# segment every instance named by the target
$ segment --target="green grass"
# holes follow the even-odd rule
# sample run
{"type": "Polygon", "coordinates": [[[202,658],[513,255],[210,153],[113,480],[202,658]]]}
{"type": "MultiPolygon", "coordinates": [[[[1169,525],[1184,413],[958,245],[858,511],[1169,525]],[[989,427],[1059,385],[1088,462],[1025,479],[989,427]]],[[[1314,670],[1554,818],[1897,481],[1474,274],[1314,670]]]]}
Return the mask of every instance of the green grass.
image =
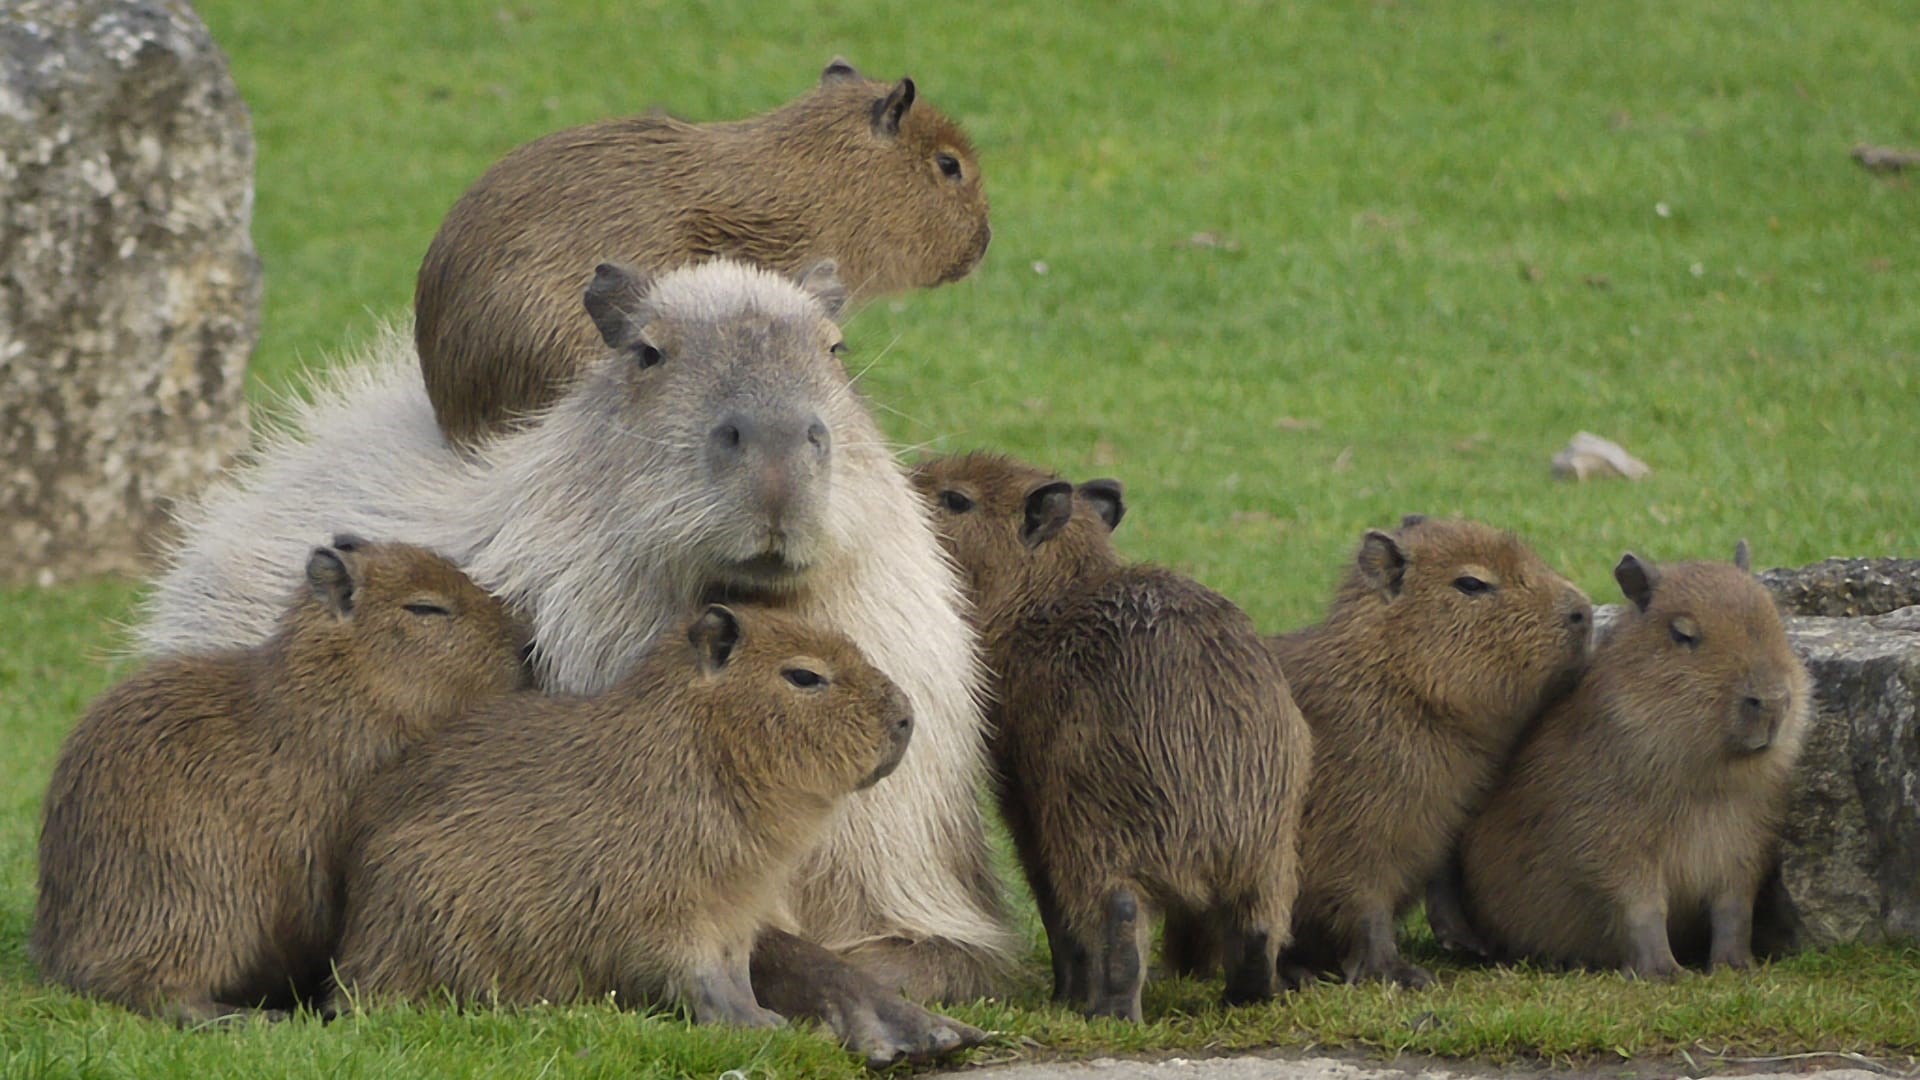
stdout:
{"type": "MultiPolygon", "coordinates": [[[[873,0],[432,4],[417,0],[206,0],[200,5],[252,107],[259,150],[256,233],[269,281],[255,389],[279,390],[407,305],[416,264],[446,207],[495,156],[563,125],[661,104],[695,119],[746,116],[797,95],[836,52],[881,76],[908,72],[977,138],[994,202],[995,244],[980,272],[960,285],[874,304],[848,327],[865,387],[902,444],[1005,448],[1083,477],[1116,474],[1129,485],[1125,549],[1194,572],[1276,630],[1311,620],[1360,531],[1412,511],[1475,516],[1516,529],[1599,599],[1623,548],[1658,558],[1724,555],[1745,535],[1762,565],[1916,551],[1914,433],[1920,414],[1920,280],[1913,182],[1864,174],[1846,156],[1855,141],[1920,145],[1920,28],[1905,2],[1423,3],[1413,0],[973,7],[873,0]],[[1549,479],[1549,455],[1582,427],[1616,438],[1655,467],[1649,481],[1575,486],[1549,479]]],[[[3,1075],[710,1075],[734,1066],[764,1077],[852,1075],[852,1062],[809,1036],[686,1035],[677,1022],[579,1008],[518,1014],[383,1014],[347,1024],[184,1036],[35,986],[24,954],[38,798],[60,736],[89,699],[125,669],[111,662],[134,589],[105,583],[0,593],[0,1070],[3,1075]]],[[[1221,1013],[1208,986],[1174,982],[1151,992],[1152,1025],[1090,1025],[1041,1005],[1038,961],[1012,1002],[958,1010],[1013,1037],[989,1056],[1322,1045],[1561,1060],[1730,1048],[1753,1055],[1829,1048],[1900,1057],[1920,1051],[1920,953],[1884,949],[1795,958],[1757,973],[1646,987],[1604,977],[1453,971],[1428,995],[1322,986],[1272,1008],[1221,1013]]]]}

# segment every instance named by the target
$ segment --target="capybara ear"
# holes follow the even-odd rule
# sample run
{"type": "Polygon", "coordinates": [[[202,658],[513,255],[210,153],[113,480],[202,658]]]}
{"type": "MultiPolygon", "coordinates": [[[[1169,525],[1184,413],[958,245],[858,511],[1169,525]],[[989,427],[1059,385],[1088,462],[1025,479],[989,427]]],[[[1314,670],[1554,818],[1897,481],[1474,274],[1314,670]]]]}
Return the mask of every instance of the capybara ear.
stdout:
{"type": "Polygon", "coordinates": [[[841,56],[835,56],[825,67],[821,76],[821,84],[825,85],[838,81],[859,80],[861,76],[849,61],[841,56]]]}
{"type": "Polygon", "coordinates": [[[1750,547],[1747,539],[1743,538],[1737,542],[1733,558],[1734,565],[1743,571],[1751,572],[1751,556],[1750,547]]]}
{"type": "Polygon", "coordinates": [[[1020,537],[1027,548],[1033,548],[1058,534],[1071,519],[1073,486],[1062,479],[1043,484],[1030,491],[1026,498],[1024,521],[1020,537]]]}
{"type": "Polygon", "coordinates": [[[1420,524],[1428,520],[1427,515],[1418,513],[1406,514],[1402,519],[1401,524],[1402,529],[1409,528],[1420,524]]]}
{"type": "Polygon", "coordinates": [[[688,638],[696,647],[704,670],[711,673],[726,667],[740,639],[740,628],[736,614],[725,605],[713,604],[708,606],[701,616],[688,630],[688,638]]]}
{"type": "Polygon", "coordinates": [[[350,616],[353,608],[354,583],[350,571],[336,549],[316,546],[310,554],[306,567],[306,576],[309,586],[337,617],[344,618],[350,616]]]}
{"type": "Polygon", "coordinates": [[[1389,533],[1379,530],[1369,530],[1365,535],[1357,557],[1357,562],[1364,580],[1384,598],[1390,599],[1401,592],[1407,559],[1396,541],[1389,533]]]}
{"type": "Polygon", "coordinates": [[[897,137],[904,116],[911,107],[916,97],[916,88],[912,79],[903,77],[886,96],[875,103],[872,123],[875,133],[884,137],[897,137]]]}
{"type": "Polygon", "coordinates": [[[330,542],[331,547],[338,551],[350,553],[360,551],[368,542],[356,534],[345,532],[334,534],[330,542]]]}
{"type": "Polygon", "coordinates": [[[1647,610],[1651,602],[1660,577],[1657,567],[1641,561],[1632,552],[1626,552],[1615,568],[1614,575],[1626,598],[1635,604],[1637,609],[1643,612],[1647,610]]]}
{"type": "Polygon", "coordinates": [[[621,348],[633,341],[637,336],[651,280],[630,266],[612,262],[599,264],[584,294],[585,307],[609,347],[621,348]]]}
{"type": "Polygon", "coordinates": [[[1088,481],[1078,487],[1079,494],[1088,499],[1111,531],[1117,528],[1125,513],[1122,483],[1116,479],[1102,478],[1088,481]]]}
{"type": "Polygon", "coordinates": [[[849,290],[839,277],[836,261],[825,259],[814,264],[804,272],[798,282],[801,288],[820,303],[827,317],[836,322],[840,321],[850,295],[849,290]]]}

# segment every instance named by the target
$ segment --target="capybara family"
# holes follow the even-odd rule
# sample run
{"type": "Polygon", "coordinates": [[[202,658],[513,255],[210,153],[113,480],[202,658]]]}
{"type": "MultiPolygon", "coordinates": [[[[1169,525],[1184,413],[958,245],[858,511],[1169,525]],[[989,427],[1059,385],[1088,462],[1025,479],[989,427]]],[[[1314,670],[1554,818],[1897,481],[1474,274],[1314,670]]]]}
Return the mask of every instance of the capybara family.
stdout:
{"type": "Polygon", "coordinates": [[[712,605],[680,632],[663,636],[616,686],[590,698],[520,694],[473,710],[376,779],[355,802],[344,874],[347,907],[337,960],[340,995],[426,1000],[446,992],[458,1000],[521,1004],[593,1000],[610,994],[625,1004],[677,1001],[699,1022],[768,1027],[782,1018],[758,1005],[749,983],[749,958],[756,932],[775,913],[787,876],[846,795],[891,773],[906,751],[913,723],[907,697],[842,635],[779,612],[712,605]]]}
{"type": "Polygon", "coordinates": [[[1680,971],[1672,942],[1706,937],[1708,966],[1744,967],[1750,962],[1752,912],[1784,811],[1788,778],[1806,732],[1810,710],[1809,675],[1791,650],[1774,600],[1748,571],[1744,542],[1733,564],[1694,561],[1659,567],[1627,553],[1614,573],[1630,605],[1611,627],[1574,694],[1548,711],[1517,753],[1507,777],[1463,836],[1461,858],[1468,919],[1497,955],[1528,957],[1552,963],[1621,969],[1643,977],[1666,978],[1680,971]]]}
{"type": "Polygon", "coordinates": [[[1219,595],[1167,569],[1123,563],[1108,537],[1124,513],[1121,487],[1115,481],[1091,481],[1076,488],[1052,473],[1003,456],[979,453],[926,461],[915,470],[914,483],[935,509],[940,535],[965,577],[991,680],[990,727],[1003,811],[1040,909],[1054,959],[1055,997],[1092,1013],[1138,1020],[1155,911],[1180,911],[1223,928],[1228,952],[1226,1000],[1239,1004],[1272,996],[1278,952],[1287,939],[1297,880],[1295,834],[1312,758],[1310,735],[1279,666],[1246,614],[1219,595]]]}
{"type": "Polygon", "coordinates": [[[337,858],[352,793],[369,775],[477,700],[524,685],[523,631],[500,604],[445,560],[419,548],[340,537],[305,559],[305,581],[270,639],[253,649],[161,658],[96,701],[66,741],[47,793],[39,852],[39,895],[29,949],[45,979],[152,1014],[191,1024],[312,996],[321,988],[339,916],[337,858]]]}
{"type": "Polygon", "coordinates": [[[656,275],[705,258],[727,257],[796,276],[822,260],[835,260],[852,300],[961,279],[981,260],[989,241],[988,207],[974,150],[961,128],[919,98],[914,81],[872,82],[836,59],[811,92],[766,114],[734,122],[693,124],[658,113],[596,123],[552,134],[514,150],[489,169],[453,206],[426,254],[416,284],[415,328],[419,362],[439,426],[458,445],[475,445],[550,404],[603,351],[599,340],[578,316],[579,287],[597,262],[620,261],[656,275]]]}
{"type": "Polygon", "coordinates": [[[288,584],[274,563],[337,526],[434,546],[532,621],[535,677],[547,692],[592,693],[614,684],[652,644],[711,596],[767,597],[847,636],[906,693],[917,721],[913,745],[891,781],[854,795],[784,897],[799,931],[873,977],[834,968],[832,956],[782,937],[777,951],[755,950],[754,984],[839,996],[830,1003],[760,997],[762,1005],[790,1016],[814,1010],[875,1059],[948,1046],[963,1029],[914,1007],[899,996],[972,998],[997,988],[1011,947],[975,793],[985,765],[973,635],[961,614],[959,587],[921,503],[834,352],[842,338],[823,305],[839,293],[829,273],[809,273],[805,284],[734,262],[709,262],[648,278],[610,267],[581,277],[592,307],[575,315],[602,334],[601,356],[535,425],[492,441],[472,456],[451,449],[440,435],[408,342],[385,337],[371,366],[348,366],[228,483],[202,499],[152,596],[141,632],[147,649],[162,652],[251,644],[271,629],[269,600],[288,584]]]}
{"type": "Polygon", "coordinates": [[[1568,689],[1587,658],[1592,620],[1588,599],[1513,535],[1471,521],[1429,519],[1412,514],[1396,530],[1367,532],[1322,624],[1271,640],[1295,697],[1312,730],[1315,761],[1300,833],[1301,892],[1294,909],[1294,941],[1283,964],[1302,971],[1340,970],[1349,980],[1384,979],[1406,986],[1426,986],[1431,975],[1400,956],[1395,934],[1396,919],[1443,862],[1528,723],[1551,698],[1568,689]]]}

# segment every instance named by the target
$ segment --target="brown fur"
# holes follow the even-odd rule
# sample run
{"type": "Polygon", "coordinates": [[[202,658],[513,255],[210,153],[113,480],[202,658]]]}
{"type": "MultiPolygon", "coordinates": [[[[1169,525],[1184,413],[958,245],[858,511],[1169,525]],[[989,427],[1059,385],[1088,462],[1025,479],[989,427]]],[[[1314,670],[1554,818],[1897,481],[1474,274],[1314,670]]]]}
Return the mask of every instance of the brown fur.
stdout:
{"type": "Polygon", "coordinates": [[[1613,625],[1577,691],[1547,714],[1516,756],[1508,777],[1464,836],[1461,851],[1470,920],[1500,954],[1626,970],[1645,977],[1668,977],[1679,971],[1671,945],[1711,923],[1709,966],[1749,964],[1753,904],[1784,812],[1789,775],[1804,736],[1810,705],[1807,673],[1791,651],[1773,599],[1742,566],[1688,562],[1655,570],[1629,555],[1616,573],[1635,604],[1613,625]]]}
{"type": "Polygon", "coordinates": [[[38,904],[30,949],[47,980],[186,1024],[244,1012],[246,1007],[311,995],[323,977],[338,917],[336,851],[351,792],[366,776],[479,697],[507,692],[526,682],[519,655],[525,635],[498,603],[446,561],[421,549],[340,537],[309,559],[309,581],[269,642],[250,650],[162,659],[101,697],[69,736],[50,783],[40,844],[38,904]]]}
{"type": "Polygon", "coordinates": [[[999,771],[1001,804],[1043,915],[1054,959],[1056,996],[1097,1014],[1137,1019],[1154,909],[1204,916],[1228,930],[1232,958],[1225,995],[1234,1003],[1271,997],[1277,953],[1286,941],[1298,881],[1294,839],[1312,758],[1310,734],[1279,667],[1245,614],[1221,596],[1167,569],[1122,563],[1108,536],[1124,511],[1117,482],[1093,481],[1076,490],[1053,474],[998,455],[976,454],[927,461],[915,473],[915,484],[935,509],[943,540],[967,580],[992,679],[991,747],[999,771]]]}
{"type": "Polygon", "coordinates": [[[1295,949],[1286,963],[1312,971],[1337,965],[1349,980],[1386,979],[1422,987],[1432,976],[1399,956],[1394,921],[1443,862],[1529,721],[1548,700],[1567,689],[1586,658],[1592,621],[1589,600],[1514,536],[1474,522],[1411,517],[1397,531],[1368,533],[1324,623],[1272,641],[1313,732],[1316,762],[1301,831],[1302,890],[1294,918],[1295,949]]]}
{"type": "Polygon", "coordinates": [[[578,316],[579,291],[601,261],[624,261],[651,275],[716,255],[743,260],[796,277],[822,259],[835,261],[855,303],[880,294],[956,281],[979,263],[989,241],[988,209],[974,151],[962,130],[930,106],[916,101],[911,79],[892,84],[867,80],[836,60],[813,91],[767,114],[737,122],[694,124],[655,114],[606,121],[549,135],[507,154],[454,205],[425,256],[416,287],[416,344],[440,429],[456,444],[474,445],[551,402],[580,370],[604,355],[600,340],[578,316]]]}
{"type": "Polygon", "coordinates": [[[347,863],[348,910],[337,962],[344,992],[421,999],[445,990],[459,999],[518,1004],[591,1000],[610,994],[627,1003],[678,1000],[700,1021],[765,1026],[781,1019],[758,1005],[747,978],[755,932],[772,916],[794,863],[815,843],[844,796],[890,772],[904,753],[913,721],[905,695],[842,635],[781,611],[712,607],[683,632],[665,636],[614,688],[590,698],[525,695],[479,708],[379,778],[356,803],[353,848],[347,863]]]}

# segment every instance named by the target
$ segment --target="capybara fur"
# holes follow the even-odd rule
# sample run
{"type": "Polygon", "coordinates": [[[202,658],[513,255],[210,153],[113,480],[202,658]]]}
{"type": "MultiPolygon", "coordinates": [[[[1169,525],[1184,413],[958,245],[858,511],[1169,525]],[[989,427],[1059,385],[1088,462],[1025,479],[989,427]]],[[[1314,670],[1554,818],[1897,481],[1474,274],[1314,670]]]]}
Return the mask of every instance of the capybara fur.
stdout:
{"type": "Polygon", "coordinates": [[[847,794],[892,772],[906,750],[913,721],[905,695],[840,634],[777,611],[712,605],[680,633],[664,635],[618,684],[597,696],[562,697],[528,694],[481,705],[381,775],[355,800],[345,872],[347,907],[337,961],[340,998],[432,1000],[441,996],[505,1005],[613,999],[626,1004],[677,1002],[698,1022],[770,1027],[783,1019],[758,1005],[749,983],[749,958],[757,930],[774,915],[788,875],[847,794]]]}
{"type": "Polygon", "coordinates": [[[1138,1020],[1155,911],[1181,911],[1223,928],[1229,956],[1225,999],[1236,1004],[1270,997],[1298,883],[1295,838],[1312,760],[1311,737],[1279,665],[1246,615],[1220,595],[1170,570],[1122,561],[1109,538],[1125,511],[1119,483],[1100,479],[1076,487],[1046,471],[999,455],[979,453],[925,461],[913,474],[967,583],[990,677],[990,738],[1003,811],[1041,911],[1053,956],[1056,997],[1093,1013],[1138,1020]]]}
{"type": "Polygon", "coordinates": [[[1518,751],[1507,776],[1462,838],[1461,859],[1468,919],[1497,955],[1568,965],[1616,968],[1650,979],[1676,975],[1675,944],[1706,937],[1708,966],[1748,966],[1755,897],[1773,856],[1792,769],[1806,732],[1811,708],[1808,674],[1791,650],[1775,602],[1747,570],[1744,542],[1733,563],[1691,562],[1658,567],[1627,553],[1614,572],[1630,604],[1609,629],[1578,689],[1546,714],[1518,751]]]}
{"type": "Polygon", "coordinates": [[[596,123],[552,134],[514,150],[489,169],[455,204],[432,242],[418,274],[415,301],[416,341],[427,390],[441,428],[458,445],[474,445],[548,405],[603,351],[599,338],[578,317],[579,285],[599,261],[622,261],[653,275],[699,260],[725,256],[796,276],[823,259],[835,261],[855,303],[880,294],[956,281],[978,264],[989,242],[988,208],[975,153],[962,129],[919,98],[914,81],[872,82],[836,59],[814,90],[771,112],[742,121],[694,124],[657,113],[596,123]]]}
{"type": "Polygon", "coordinates": [[[1338,970],[1350,981],[1382,979],[1413,988],[1430,984],[1431,975],[1399,955],[1395,922],[1449,855],[1463,825],[1485,796],[1527,724],[1547,702],[1569,690],[1588,656],[1592,620],[1589,600],[1515,536],[1476,522],[1408,516],[1397,530],[1367,532],[1322,624],[1271,640],[1314,736],[1315,759],[1301,831],[1301,893],[1294,910],[1294,943],[1282,964],[1295,973],[1338,970]]]}
{"type": "MultiPolygon", "coordinates": [[[[899,995],[969,999],[998,991],[1013,944],[987,854],[977,787],[985,772],[975,639],[961,612],[959,586],[921,502],[833,350],[842,340],[827,311],[838,292],[828,274],[810,273],[806,285],[742,264],[714,261],[644,280],[610,267],[596,275],[580,318],[616,341],[537,425],[500,437],[471,456],[449,448],[436,426],[409,343],[393,334],[379,340],[374,364],[345,367],[248,466],[198,504],[148,609],[143,640],[154,651],[251,641],[264,632],[263,598],[285,587],[273,563],[327,521],[436,546],[533,621],[535,677],[548,693],[593,693],[618,681],[652,642],[716,594],[772,601],[845,634],[908,695],[918,727],[896,776],[852,797],[785,896],[800,932],[866,971],[872,994],[825,1011],[842,1035],[876,1057],[947,1043],[948,1023],[907,1005],[899,995]]],[[[838,992],[860,980],[821,972],[818,950],[783,949],[813,977],[783,980],[797,993],[838,992]]],[[[768,999],[757,950],[754,985],[766,1007],[794,1016],[800,1007],[768,999]]]]}
{"type": "Polygon", "coordinates": [[[256,648],[163,658],[103,695],[88,711],[64,745],[46,797],[39,851],[39,894],[29,950],[46,980],[186,1025],[245,1013],[264,1004],[282,1008],[319,992],[338,925],[338,854],[352,792],[380,767],[482,697],[505,694],[526,683],[520,655],[526,635],[501,605],[445,560],[419,548],[340,537],[308,555],[304,584],[271,638],[256,648]]]}

